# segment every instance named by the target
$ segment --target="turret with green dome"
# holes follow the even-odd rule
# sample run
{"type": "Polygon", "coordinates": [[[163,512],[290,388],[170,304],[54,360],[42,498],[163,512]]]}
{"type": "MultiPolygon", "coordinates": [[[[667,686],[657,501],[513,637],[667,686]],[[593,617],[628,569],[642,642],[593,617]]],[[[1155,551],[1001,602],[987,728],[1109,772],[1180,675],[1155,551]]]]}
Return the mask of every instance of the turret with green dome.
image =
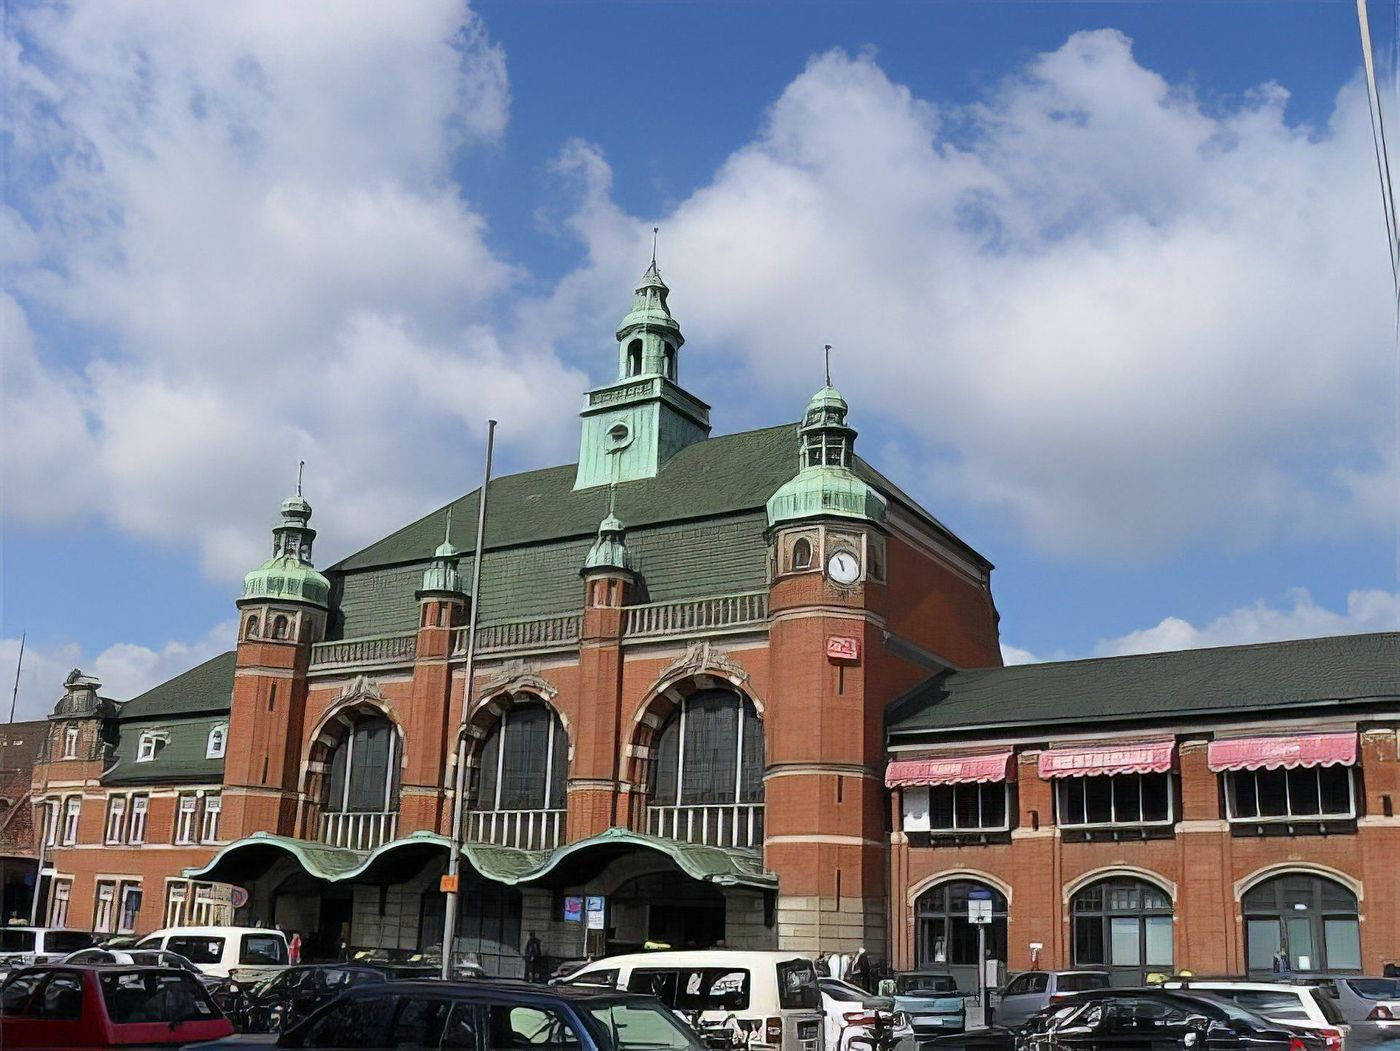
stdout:
{"type": "Polygon", "coordinates": [[[779,488],[767,502],[769,526],[806,518],[832,516],[866,520],[883,523],[887,513],[886,499],[853,472],[853,446],[857,432],[846,422],[850,406],[828,379],[827,384],[817,391],[807,406],[800,429],[799,471],[796,476],[779,488]]]}
{"type": "Polygon", "coordinates": [[[328,607],[330,586],[326,577],[314,569],[312,562],[312,545],[317,532],[308,525],[313,510],[302,494],[299,467],[297,492],[281,504],[281,522],[273,529],[273,555],[265,563],[245,576],[241,601],[264,599],[307,603],[324,609],[328,607]]]}
{"type": "Polygon", "coordinates": [[[631,571],[631,558],[625,540],[625,526],[614,513],[613,500],[615,492],[615,486],[610,491],[609,510],[599,526],[597,537],[586,556],[581,573],[585,575],[594,570],[616,570],[631,571]]]}

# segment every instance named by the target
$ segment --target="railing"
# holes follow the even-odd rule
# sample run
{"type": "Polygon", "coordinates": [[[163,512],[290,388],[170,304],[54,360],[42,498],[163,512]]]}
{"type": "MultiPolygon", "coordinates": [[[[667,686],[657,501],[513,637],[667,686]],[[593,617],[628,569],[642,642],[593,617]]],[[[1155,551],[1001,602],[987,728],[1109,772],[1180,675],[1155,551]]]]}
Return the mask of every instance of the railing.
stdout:
{"type": "Polygon", "coordinates": [[[393,663],[412,663],[416,654],[417,632],[368,637],[313,644],[310,660],[310,667],[347,664],[358,665],[393,663]]]}
{"type": "MultiPolygon", "coordinates": [[[[516,649],[577,645],[581,630],[581,616],[578,612],[543,617],[484,624],[477,628],[477,654],[516,649]]],[[[457,629],[453,649],[453,656],[465,655],[466,650],[466,629],[457,629]]]]}
{"type": "Polygon", "coordinates": [[[466,841],[487,843],[532,850],[551,850],[561,845],[564,841],[566,811],[562,809],[537,810],[472,811],[468,813],[466,841]]]}
{"type": "Polygon", "coordinates": [[[761,847],[763,842],[764,805],[759,803],[676,806],[651,805],[647,809],[647,831],[657,837],[713,846],[732,847],[761,847]]]}
{"type": "Polygon", "coordinates": [[[396,835],[398,812],[326,812],[321,815],[321,842],[333,846],[362,850],[371,850],[394,839],[396,835]]]}
{"type": "Polygon", "coordinates": [[[704,632],[764,622],[768,616],[768,591],[756,591],[684,601],[645,604],[624,608],[624,634],[629,637],[704,632]]]}

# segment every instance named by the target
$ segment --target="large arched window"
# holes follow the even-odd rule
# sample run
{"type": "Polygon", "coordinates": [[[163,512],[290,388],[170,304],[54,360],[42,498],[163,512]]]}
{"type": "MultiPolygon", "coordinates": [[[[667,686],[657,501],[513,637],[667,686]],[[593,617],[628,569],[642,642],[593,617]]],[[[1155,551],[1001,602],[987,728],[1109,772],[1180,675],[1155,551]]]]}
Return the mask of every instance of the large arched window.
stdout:
{"type": "Polygon", "coordinates": [[[1116,876],[1093,883],[1076,892],[1071,899],[1073,962],[1078,967],[1106,967],[1125,985],[1140,985],[1151,972],[1170,972],[1173,965],[1173,919],[1171,899],[1163,890],[1143,880],[1116,876]]]}
{"type": "Polygon", "coordinates": [[[543,702],[527,701],[510,706],[484,739],[478,762],[467,835],[469,839],[531,849],[552,849],[563,842],[568,764],[568,736],[557,714],[543,702]]]}
{"type": "Polygon", "coordinates": [[[331,754],[322,810],[322,838],[325,842],[357,849],[371,849],[395,837],[398,810],[400,757],[398,735],[391,721],[380,714],[358,713],[346,717],[343,735],[331,754]]]}
{"type": "Polygon", "coordinates": [[[664,837],[728,846],[757,846],[762,840],[764,744],[762,723],[752,703],[733,690],[703,690],[684,697],[660,730],[655,745],[656,763],[649,830],[664,837]]]}
{"type": "Polygon", "coordinates": [[[1244,894],[1242,899],[1248,972],[1258,974],[1297,971],[1360,971],[1362,967],[1357,897],[1339,882],[1308,873],[1287,873],[1262,881],[1244,894]]]}
{"type": "Polygon", "coordinates": [[[954,879],[936,885],[922,893],[915,901],[916,933],[915,953],[918,967],[952,974],[957,978],[959,989],[977,988],[978,927],[969,921],[969,899],[987,898],[992,904],[992,923],[985,925],[987,958],[1005,961],[1007,938],[1007,902],[1004,896],[991,885],[968,879],[954,879]]]}

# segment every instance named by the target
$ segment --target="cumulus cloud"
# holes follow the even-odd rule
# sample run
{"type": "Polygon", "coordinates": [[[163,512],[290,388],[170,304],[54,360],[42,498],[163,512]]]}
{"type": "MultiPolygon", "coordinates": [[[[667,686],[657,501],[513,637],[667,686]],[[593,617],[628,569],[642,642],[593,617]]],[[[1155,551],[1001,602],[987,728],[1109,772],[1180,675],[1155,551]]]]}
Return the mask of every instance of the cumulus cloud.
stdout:
{"type": "MultiPolygon", "coordinates": [[[[819,345],[836,344],[836,376],[860,425],[887,420],[900,430],[918,473],[912,488],[934,508],[959,500],[1002,512],[1041,550],[1081,557],[1156,557],[1194,540],[1239,545],[1389,523],[1395,507],[1387,265],[1377,223],[1366,101],[1354,83],[1342,92],[1326,127],[1291,125],[1285,89],[1275,84],[1211,107],[1137,62],[1124,35],[1107,30],[1078,33],[967,108],[943,106],[891,81],[873,58],[835,51],[815,57],[771,108],[763,132],[664,219],[666,274],[686,312],[690,365],[707,368],[728,409],[762,400],[768,419],[778,396],[791,417],[812,385],[819,345]]],[[[614,281],[641,252],[640,219],[627,220],[609,199],[601,155],[571,147],[584,204],[571,221],[590,246],[592,269],[614,281]]],[[[588,279],[575,274],[562,291],[571,294],[588,279]]]]}
{"type": "MultiPolygon", "coordinates": [[[[96,677],[102,684],[101,695],[123,702],[226,650],[236,633],[236,621],[231,620],[218,624],[197,639],[169,641],[157,649],[130,643],[116,643],[95,654],[72,642],[46,646],[29,641],[24,648],[15,718],[22,720],[45,718],[64,691],[63,682],[74,667],[96,677]]],[[[20,638],[0,638],[0,668],[7,669],[7,684],[13,684],[13,671],[19,662],[20,638]]]]}
{"type": "Polygon", "coordinates": [[[1262,600],[1226,613],[1199,627],[1179,617],[1168,617],[1153,626],[1100,642],[1096,648],[1096,656],[1114,656],[1126,654],[1255,643],[1372,632],[1400,631],[1400,593],[1372,589],[1354,590],[1348,594],[1345,610],[1333,610],[1317,603],[1307,589],[1297,588],[1289,593],[1289,604],[1278,608],[1262,600]]]}
{"type": "Polygon", "coordinates": [[[1004,665],[1008,666],[1035,663],[1039,663],[1042,659],[1029,650],[1003,641],[1000,647],[1004,665]]]}

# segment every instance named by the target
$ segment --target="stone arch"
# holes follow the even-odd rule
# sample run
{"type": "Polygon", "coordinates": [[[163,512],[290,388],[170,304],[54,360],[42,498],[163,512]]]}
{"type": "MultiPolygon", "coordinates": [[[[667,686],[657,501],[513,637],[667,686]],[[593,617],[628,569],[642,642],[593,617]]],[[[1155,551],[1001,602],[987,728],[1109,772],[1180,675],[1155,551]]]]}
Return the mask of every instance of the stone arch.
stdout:
{"type": "Polygon", "coordinates": [[[706,690],[730,687],[753,706],[760,721],[764,720],[765,704],[753,689],[749,675],[738,662],[716,650],[706,640],[692,645],[684,656],[665,669],[649,689],[634,715],[628,736],[625,757],[626,766],[623,780],[644,796],[649,792],[654,744],[659,731],[686,696],[706,690]]]}
{"type": "Polygon", "coordinates": [[[319,811],[332,756],[357,714],[375,715],[387,719],[395,734],[397,764],[401,770],[407,767],[407,743],[403,728],[390,703],[377,684],[366,676],[360,675],[344,688],[340,695],[317,721],[308,737],[306,750],[302,765],[302,797],[314,810],[319,811]]]}
{"type": "Polygon", "coordinates": [[[999,877],[984,870],[964,867],[941,871],[919,880],[907,890],[907,902],[911,908],[920,896],[927,891],[941,884],[959,880],[968,880],[983,883],[998,891],[1006,900],[1009,913],[1012,904],[1013,890],[1011,885],[999,877]]]}
{"type": "Polygon", "coordinates": [[[507,709],[514,705],[525,703],[539,703],[544,705],[561,724],[568,744],[568,760],[572,763],[575,747],[574,735],[568,715],[555,703],[559,690],[545,678],[526,670],[511,669],[509,673],[486,683],[479,698],[474,702],[464,728],[466,748],[466,768],[469,775],[479,765],[482,749],[489,733],[500,721],[507,709]]]}
{"type": "Polygon", "coordinates": [[[1177,887],[1176,883],[1151,870],[1131,865],[1119,864],[1096,868],[1088,871],[1066,883],[1062,889],[1062,900],[1067,905],[1075,894],[1092,884],[1108,879],[1119,877],[1141,880],[1161,890],[1175,904],[1177,897],[1177,887]]]}
{"type": "Polygon", "coordinates": [[[1364,900],[1364,883],[1339,869],[1317,863],[1302,861],[1287,861],[1269,864],[1261,867],[1233,884],[1235,902],[1241,902],[1245,894],[1256,886],[1270,879],[1295,873],[1311,875],[1330,880],[1343,886],[1355,896],[1359,907],[1364,900]]]}

